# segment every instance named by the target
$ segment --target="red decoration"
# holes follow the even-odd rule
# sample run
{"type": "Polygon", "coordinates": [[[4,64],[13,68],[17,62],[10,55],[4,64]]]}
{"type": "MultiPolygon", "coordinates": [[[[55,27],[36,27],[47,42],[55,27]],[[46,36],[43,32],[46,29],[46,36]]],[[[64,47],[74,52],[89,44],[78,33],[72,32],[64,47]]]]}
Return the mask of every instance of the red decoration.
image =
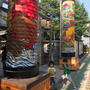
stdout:
{"type": "Polygon", "coordinates": [[[12,31],[15,33],[18,31],[16,29],[12,31]]]}
{"type": "Polygon", "coordinates": [[[15,38],[16,37],[16,33],[12,33],[10,36],[12,37],[10,38],[15,38]]]}
{"type": "MultiPolygon", "coordinates": [[[[38,1],[36,0],[16,0],[12,11],[13,18],[14,18],[11,23],[13,24],[11,25],[15,25],[16,23],[15,19],[16,17],[24,15],[26,17],[30,20],[32,20],[35,24],[36,22],[36,21],[38,18],[38,1]]],[[[13,32],[14,33],[10,34],[11,38],[16,38],[17,37],[19,39],[24,39],[28,42],[27,43],[25,42],[24,44],[25,48],[31,48],[37,41],[37,25],[30,25],[29,23],[29,25],[25,23],[25,25],[24,29],[23,28],[24,23],[22,24],[21,22],[18,26],[17,24],[14,28],[13,26],[13,32]],[[23,34],[25,34],[22,30],[26,30],[28,31],[26,31],[27,35],[25,37],[23,34]],[[22,32],[22,34],[23,35],[19,35],[19,32],[20,34],[22,32]],[[19,29],[16,28],[20,28],[20,29],[19,31],[19,29]],[[22,31],[20,32],[20,30],[22,31]],[[20,24],[20,27],[19,26],[20,24]]],[[[23,40],[22,41],[23,43],[23,40]]]]}
{"type": "Polygon", "coordinates": [[[49,22],[50,29],[52,26],[52,22],[49,22]]]}

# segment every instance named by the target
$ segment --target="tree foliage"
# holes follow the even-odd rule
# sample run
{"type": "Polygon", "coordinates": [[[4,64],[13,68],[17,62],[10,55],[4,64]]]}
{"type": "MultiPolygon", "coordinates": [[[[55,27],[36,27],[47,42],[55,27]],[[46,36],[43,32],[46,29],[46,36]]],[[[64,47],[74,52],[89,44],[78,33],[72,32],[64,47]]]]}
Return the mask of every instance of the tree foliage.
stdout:
{"type": "MultiPolygon", "coordinates": [[[[51,13],[53,17],[52,20],[53,27],[52,28],[52,35],[54,38],[54,33],[55,35],[58,40],[59,36],[60,26],[60,20],[59,22],[60,16],[60,9],[59,0],[40,0],[40,1],[39,5],[47,10],[51,13]]],[[[45,39],[49,39],[50,37],[49,36],[50,34],[48,32],[44,34],[46,35],[45,39]]],[[[48,13],[46,13],[42,10],[39,12],[46,14],[44,15],[48,15],[48,13]]]]}
{"type": "Polygon", "coordinates": [[[76,0],[75,5],[75,33],[76,39],[81,39],[81,37],[87,35],[86,31],[88,30],[87,24],[89,23],[88,13],[87,12],[84,7],[84,6],[83,2],[81,5],[78,0],[76,0]]]}
{"type": "MultiPolygon", "coordinates": [[[[84,4],[80,4],[78,0],[75,0],[75,33],[76,39],[81,39],[82,36],[87,36],[87,32],[86,32],[88,29],[87,25],[89,22],[88,14],[84,7],[84,4]]],[[[52,13],[53,17],[52,19],[53,25],[53,37],[55,33],[56,40],[57,39],[59,39],[60,35],[59,31],[60,33],[60,1],[58,0],[40,0],[40,1],[39,5],[47,10],[51,13],[52,13]]],[[[48,35],[51,35],[47,33],[46,35],[45,33],[46,37],[50,38],[49,37],[48,35]]],[[[43,12],[43,10],[41,12],[46,14],[47,13],[43,12]]]]}

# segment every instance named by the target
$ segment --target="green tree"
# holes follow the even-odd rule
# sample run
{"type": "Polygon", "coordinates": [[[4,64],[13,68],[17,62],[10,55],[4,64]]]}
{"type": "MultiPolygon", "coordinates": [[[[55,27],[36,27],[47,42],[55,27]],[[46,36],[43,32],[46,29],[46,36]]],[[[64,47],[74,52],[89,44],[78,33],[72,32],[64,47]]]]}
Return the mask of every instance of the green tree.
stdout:
{"type": "MultiPolygon", "coordinates": [[[[40,1],[39,5],[47,10],[53,15],[52,22],[53,25],[52,30],[52,36],[54,40],[54,34],[57,39],[59,38],[60,26],[60,20],[59,22],[60,18],[60,9],[59,0],[40,0],[40,1]]],[[[45,37],[46,35],[45,39],[49,39],[50,37],[49,38],[50,34],[51,33],[45,32],[45,37]]],[[[40,10],[40,12],[46,14],[44,15],[48,15],[48,13],[46,13],[42,10],[40,10]]]]}
{"type": "MultiPolygon", "coordinates": [[[[82,36],[87,36],[87,32],[86,32],[88,29],[87,25],[89,22],[88,14],[84,7],[84,4],[80,4],[78,0],[75,0],[75,33],[76,39],[81,39],[82,36]]],[[[59,39],[60,35],[59,31],[60,33],[60,4],[59,0],[40,0],[40,1],[39,5],[47,10],[51,13],[53,14],[52,23],[53,21],[53,38],[54,36],[55,34],[56,39],[59,39]]],[[[46,35],[47,39],[49,39],[50,34],[48,33],[44,34],[46,35]]],[[[42,10],[41,12],[45,14],[47,14],[42,10]]]]}
{"type": "Polygon", "coordinates": [[[76,0],[75,5],[75,33],[76,39],[81,39],[81,37],[87,35],[86,31],[88,30],[87,24],[89,23],[88,13],[87,12],[84,7],[84,4],[80,4],[78,0],[76,0]]]}

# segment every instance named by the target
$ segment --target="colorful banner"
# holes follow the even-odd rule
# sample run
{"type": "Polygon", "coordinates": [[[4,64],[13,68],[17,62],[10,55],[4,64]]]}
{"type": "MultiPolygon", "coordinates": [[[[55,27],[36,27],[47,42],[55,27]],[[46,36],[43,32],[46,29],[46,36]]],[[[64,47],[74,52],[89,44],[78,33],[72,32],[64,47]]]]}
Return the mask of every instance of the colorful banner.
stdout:
{"type": "Polygon", "coordinates": [[[9,4],[8,19],[8,29],[7,46],[7,58],[6,65],[7,67],[16,68],[27,68],[27,67],[35,65],[37,63],[38,53],[37,51],[38,47],[38,42],[37,37],[38,39],[37,33],[38,29],[37,29],[38,13],[38,0],[9,0],[9,4]]]}
{"type": "Polygon", "coordinates": [[[75,29],[74,22],[74,9],[75,7],[74,0],[69,0],[71,1],[67,0],[64,0],[62,3],[62,22],[63,26],[62,31],[62,37],[61,35],[62,41],[62,53],[71,53],[75,52],[74,44],[75,38],[75,34],[74,27],[75,29]]]}

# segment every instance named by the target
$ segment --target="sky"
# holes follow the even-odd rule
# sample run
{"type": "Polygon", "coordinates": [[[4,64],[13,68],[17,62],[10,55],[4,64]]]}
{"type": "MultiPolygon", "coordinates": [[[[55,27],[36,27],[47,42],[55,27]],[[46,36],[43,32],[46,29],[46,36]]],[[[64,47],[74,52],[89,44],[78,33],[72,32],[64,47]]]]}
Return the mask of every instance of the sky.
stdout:
{"type": "Polygon", "coordinates": [[[85,8],[87,11],[90,19],[90,0],[78,0],[81,2],[79,3],[84,3],[85,8]]]}

